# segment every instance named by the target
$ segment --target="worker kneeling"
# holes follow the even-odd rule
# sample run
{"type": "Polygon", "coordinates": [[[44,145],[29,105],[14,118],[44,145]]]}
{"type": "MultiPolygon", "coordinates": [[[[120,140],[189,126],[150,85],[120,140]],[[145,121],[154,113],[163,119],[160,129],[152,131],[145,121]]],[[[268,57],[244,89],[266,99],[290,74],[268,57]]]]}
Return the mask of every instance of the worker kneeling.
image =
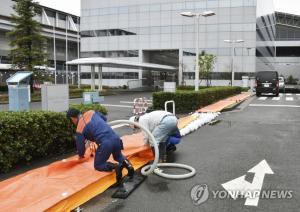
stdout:
{"type": "Polygon", "coordinates": [[[85,144],[86,140],[95,141],[98,146],[95,156],[94,163],[94,168],[99,171],[110,171],[115,170],[116,172],[117,183],[120,183],[122,176],[122,169],[125,167],[128,171],[128,177],[133,178],[134,173],[134,169],[128,159],[123,155],[121,151],[123,148],[123,143],[119,136],[114,132],[110,126],[106,123],[107,119],[101,113],[97,112],[91,110],[81,114],[79,110],[71,108],[67,112],[67,118],[71,120],[73,124],[77,126],[76,133],[76,146],[79,158],[84,158],[85,150],[85,144]],[[118,162],[118,164],[107,162],[107,161],[112,153],[114,160],[118,162]]]}
{"type": "MultiPolygon", "coordinates": [[[[141,116],[135,116],[130,118],[131,121],[137,122],[142,126],[149,130],[153,135],[159,145],[159,162],[167,162],[167,151],[175,151],[176,147],[175,145],[179,143],[181,138],[179,130],[177,126],[178,120],[176,116],[171,113],[164,111],[152,111],[154,112],[147,113],[141,116]]],[[[148,135],[144,132],[144,137],[147,142],[149,140],[148,135]]]]}

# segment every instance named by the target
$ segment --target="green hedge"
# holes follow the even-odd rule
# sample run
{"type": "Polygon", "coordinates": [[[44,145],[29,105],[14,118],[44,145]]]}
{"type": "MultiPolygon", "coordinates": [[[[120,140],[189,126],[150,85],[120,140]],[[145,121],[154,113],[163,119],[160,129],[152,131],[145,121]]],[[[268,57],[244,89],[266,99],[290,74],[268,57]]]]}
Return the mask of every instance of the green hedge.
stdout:
{"type": "Polygon", "coordinates": [[[34,159],[45,158],[55,155],[64,153],[65,151],[74,147],[74,142],[72,142],[72,133],[71,126],[64,113],[44,112],[0,112],[0,172],[6,172],[18,165],[23,165],[34,159]]]}
{"type": "Polygon", "coordinates": [[[4,84],[0,84],[0,92],[7,92],[8,90],[8,86],[4,84]]]}
{"type": "Polygon", "coordinates": [[[107,115],[107,109],[101,105],[99,104],[71,104],[70,107],[80,110],[81,112],[85,112],[89,110],[94,110],[100,112],[105,115],[107,115]]]}
{"type": "MultiPolygon", "coordinates": [[[[195,90],[195,86],[177,86],[177,88],[175,89],[180,90],[185,90],[194,91],[195,90]]],[[[208,87],[200,86],[199,85],[199,89],[207,88],[208,87]]]]}
{"type": "Polygon", "coordinates": [[[220,100],[233,95],[241,93],[241,87],[210,87],[212,88],[207,88],[197,91],[177,91],[176,93],[162,92],[157,92],[153,93],[153,105],[154,109],[164,109],[164,105],[165,101],[174,100],[176,105],[176,113],[187,113],[191,112],[220,100]]]}
{"type": "MultiPolygon", "coordinates": [[[[70,151],[75,150],[75,144],[73,140],[74,128],[66,118],[66,113],[45,112],[37,111],[35,112],[0,112],[0,173],[5,173],[12,169],[14,169],[27,164],[33,160],[44,159],[65,153],[70,151]]],[[[73,105],[71,106],[77,108],[82,111],[86,111],[91,109],[107,114],[107,110],[103,107],[99,105],[73,105]]]]}

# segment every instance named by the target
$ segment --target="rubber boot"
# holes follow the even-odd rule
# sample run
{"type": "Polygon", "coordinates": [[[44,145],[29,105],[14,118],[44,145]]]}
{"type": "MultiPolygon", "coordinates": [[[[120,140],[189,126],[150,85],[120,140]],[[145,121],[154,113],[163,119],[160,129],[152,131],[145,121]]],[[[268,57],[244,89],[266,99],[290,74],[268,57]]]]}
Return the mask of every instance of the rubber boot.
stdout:
{"type": "Polygon", "coordinates": [[[107,166],[108,170],[106,171],[111,171],[115,169],[118,165],[118,164],[110,162],[107,162],[107,166]]]}
{"type": "Polygon", "coordinates": [[[167,161],[166,146],[166,142],[163,142],[159,144],[159,162],[162,163],[166,163],[167,161]]]}
{"type": "Polygon", "coordinates": [[[115,169],[116,172],[116,176],[117,184],[120,184],[122,180],[122,173],[123,167],[118,165],[115,169]]]}
{"type": "Polygon", "coordinates": [[[118,164],[113,163],[109,162],[107,162],[107,163],[109,170],[110,171],[115,170],[116,174],[116,181],[117,181],[116,185],[119,185],[121,183],[122,177],[122,171],[123,167],[118,165],[118,164]]]}
{"type": "Polygon", "coordinates": [[[125,159],[122,164],[122,167],[125,167],[127,169],[128,173],[129,180],[130,179],[132,179],[134,175],[135,171],[134,173],[134,169],[132,165],[128,159],[125,159]]]}
{"type": "Polygon", "coordinates": [[[174,144],[169,144],[171,145],[168,145],[166,149],[167,153],[173,152],[176,151],[177,148],[176,147],[174,144]]]}

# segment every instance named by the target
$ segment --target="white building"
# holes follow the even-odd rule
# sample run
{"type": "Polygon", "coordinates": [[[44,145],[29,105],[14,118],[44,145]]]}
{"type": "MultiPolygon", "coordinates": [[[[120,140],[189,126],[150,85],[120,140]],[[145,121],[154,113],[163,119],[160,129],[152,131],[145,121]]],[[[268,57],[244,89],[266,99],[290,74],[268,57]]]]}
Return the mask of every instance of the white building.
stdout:
{"type": "MultiPolygon", "coordinates": [[[[66,67],[65,62],[77,58],[80,51],[79,46],[80,40],[79,27],[80,17],[43,6],[41,6],[41,13],[36,18],[42,25],[42,33],[47,39],[48,48],[47,49],[49,66],[57,70],[58,82],[66,82],[66,69],[67,69],[69,77],[76,76],[70,72],[77,73],[77,66],[66,67]]],[[[12,0],[1,0],[0,13],[0,59],[1,67],[7,67],[2,64],[10,64],[10,60],[9,56],[10,50],[9,41],[5,34],[13,28],[13,24],[11,21],[11,14],[14,14],[12,7],[16,2],[12,0]]],[[[0,74],[3,76],[0,78],[3,83],[9,75],[9,70],[2,69],[0,74]]],[[[69,79],[70,83],[73,80],[69,79]]]]}
{"type": "MultiPolygon", "coordinates": [[[[166,0],[83,0],[81,4],[81,57],[110,57],[128,60],[161,64],[178,67],[177,74],[151,71],[145,71],[116,68],[103,68],[104,85],[117,86],[126,85],[128,81],[146,78],[145,84],[152,85],[161,80],[171,81],[175,80],[180,84],[193,85],[195,63],[196,35],[195,18],[182,17],[180,13],[187,11],[200,13],[207,10],[214,11],[217,15],[205,18],[201,16],[199,28],[199,50],[216,55],[217,59],[211,78],[212,85],[229,85],[231,77],[231,44],[223,40],[243,40],[244,42],[235,44],[234,58],[234,66],[236,85],[240,84],[243,75],[254,76],[255,71],[264,70],[274,70],[273,64],[275,53],[275,14],[272,0],[166,0]]],[[[86,73],[82,75],[82,83],[89,83],[90,74],[86,73]]],[[[82,72],[90,72],[88,67],[83,67],[82,72]]]]}
{"type": "Polygon", "coordinates": [[[280,12],[276,12],[276,56],[275,67],[279,74],[284,76],[286,78],[291,75],[295,78],[300,79],[300,16],[298,15],[289,14],[280,12]]]}

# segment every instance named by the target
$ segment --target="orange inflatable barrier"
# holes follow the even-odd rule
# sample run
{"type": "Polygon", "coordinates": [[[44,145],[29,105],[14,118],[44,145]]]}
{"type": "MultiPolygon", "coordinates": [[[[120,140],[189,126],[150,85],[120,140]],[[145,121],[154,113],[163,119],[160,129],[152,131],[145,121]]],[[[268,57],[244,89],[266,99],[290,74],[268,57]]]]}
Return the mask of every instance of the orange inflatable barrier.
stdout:
{"type": "Polygon", "coordinates": [[[197,111],[198,112],[204,112],[202,113],[211,112],[220,112],[226,108],[230,107],[243,101],[251,96],[251,94],[249,93],[243,93],[241,94],[221,100],[215,103],[202,108],[197,111]]]}
{"type": "MultiPolygon", "coordinates": [[[[53,163],[47,166],[32,170],[4,181],[0,182],[0,211],[38,211],[69,211],[75,208],[89,200],[95,196],[103,192],[116,182],[114,172],[101,172],[94,170],[93,163],[95,158],[91,158],[89,150],[87,150],[85,159],[79,160],[77,156],[53,163]]],[[[142,133],[122,137],[125,149],[123,152],[131,161],[135,169],[137,169],[143,166],[153,159],[152,151],[148,145],[144,145],[142,133]]],[[[124,174],[127,172],[124,169],[124,174]]],[[[113,161],[112,157],[110,160],[113,161]]]]}
{"type": "MultiPolygon", "coordinates": [[[[10,212],[21,211],[39,212],[42,211],[70,211],[81,205],[97,195],[103,192],[111,186],[116,183],[115,176],[115,172],[101,172],[94,170],[93,162],[94,158],[90,156],[91,152],[88,148],[84,159],[79,160],[77,155],[64,160],[53,163],[47,166],[32,170],[4,181],[0,182],[0,211],[10,212]]],[[[122,137],[125,149],[122,153],[127,156],[133,165],[136,170],[143,166],[153,159],[153,155],[149,146],[144,144],[143,135],[140,133],[122,137]]],[[[252,95],[246,93],[231,97],[198,110],[198,112],[218,112],[231,105],[244,100],[252,95]]],[[[196,117],[192,115],[179,119],[178,126],[180,130],[196,119],[196,117]]],[[[114,161],[111,157],[109,161],[114,161]]],[[[123,174],[127,174],[125,169],[123,174]]],[[[95,150],[92,147],[92,152],[95,150]]]]}

